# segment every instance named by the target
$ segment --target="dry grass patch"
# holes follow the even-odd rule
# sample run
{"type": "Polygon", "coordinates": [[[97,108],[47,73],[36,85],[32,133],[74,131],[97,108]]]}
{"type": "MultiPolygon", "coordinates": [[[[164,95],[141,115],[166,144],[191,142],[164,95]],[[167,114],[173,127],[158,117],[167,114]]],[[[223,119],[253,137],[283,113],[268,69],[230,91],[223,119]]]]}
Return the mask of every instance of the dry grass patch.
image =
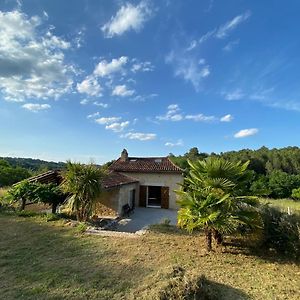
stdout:
{"type": "Polygon", "coordinates": [[[78,234],[76,229],[64,226],[62,221],[48,222],[39,217],[24,218],[0,214],[0,288],[2,297],[6,299],[145,299],[167,299],[176,299],[171,295],[187,294],[181,299],[192,299],[195,288],[190,291],[186,288],[201,285],[202,291],[210,291],[210,298],[202,299],[299,299],[300,269],[298,264],[271,257],[264,258],[250,254],[245,249],[232,246],[220,249],[210,254],[206,254],[204,237],[197,235],[188,235],[171,227],[154,227],[151,233],[136,239],[92,236],[78,234]],[[180,275],[173,276],[173,266],[178,266],[186,271],[180,275]]]}

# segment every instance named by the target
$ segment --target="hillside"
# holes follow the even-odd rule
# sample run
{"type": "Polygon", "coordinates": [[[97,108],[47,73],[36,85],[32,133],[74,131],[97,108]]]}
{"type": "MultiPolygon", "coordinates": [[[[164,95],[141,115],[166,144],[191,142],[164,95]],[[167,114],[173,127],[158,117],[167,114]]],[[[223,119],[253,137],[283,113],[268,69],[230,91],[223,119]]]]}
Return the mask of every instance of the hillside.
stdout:
{"type": "Polygon", "coordinates": [[[12,167],[21,167],[27,169],[27,170],[36,171],[44,169],[52,170],[64,168],[65,164],[64,162],[59,162],[47,161],[38,159],[26,158],[5,157],[0,157],[0,159],[7,161],[12,167]]]}

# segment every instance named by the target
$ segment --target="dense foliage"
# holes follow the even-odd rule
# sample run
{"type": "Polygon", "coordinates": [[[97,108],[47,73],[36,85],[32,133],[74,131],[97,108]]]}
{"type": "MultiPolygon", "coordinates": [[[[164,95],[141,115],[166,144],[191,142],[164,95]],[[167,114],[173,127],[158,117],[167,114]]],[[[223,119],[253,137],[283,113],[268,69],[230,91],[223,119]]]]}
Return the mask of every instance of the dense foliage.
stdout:
{"type": "Polygon", "coordinates": [[[208,252],[212,248],[211,241],[213,235],[217,243],[222,243],[222,234],[232,232],[237,229],[239,225],[245,225],[254,226],[259,224],[259,215],[256,209],[258,202],[255,197],[245,196],[246,192],[244,183],[247,179],[248,175],[246,171],[249,162],[243,163],[239,162],[235,163],[216,157],[210,157],[203,160],[198,160],[194,162],[188,161],[190,170],[186,177],[181,190],[177,192],[179,199],[178,203],[181,208],[178,213],[178,225],[186,229],[191,232],[198,229],[204,229],[206,235],[208,252]]]}
{"type": "Polygon", "coordinates": [[[65,163],[63,162],[51,162],[38,159],[26,158],[3,157],[2,157],[0,160],[4,160],[9,163],[10,166],[15,167],[21,167],[34,172],[38,172],[42,170],[52,170],[61,169],[65,168],[65,163]]]}
{"type": "Polygon", "coordinates": [[[91,215],[96,200],[102,192],[102,182],[106,174],[105,169],[99,167],[93,164],[85,165],[84,164],[68,162],[67,165],[67,169],[64,174],[64,179],[62,184],[62,188],[65,193],[69,195],[67,205],[70,211],[76,214],[77,220],[82,221],[86,221],[91,215]]]}
{"type": "Polygon", "coordinates": [[[267,206],[262,209],[263,229],[263,246],[269,249],[272,249],[281,254],[286,255],[290,258],[300,258],[300,218],[299,214],[288,214],[277,209],[267,206]]]}
{"type": "Polygon", "coordinates": [[[4,158],[0,158],[0,187],[5,187],[10,186],[25,179],[38,174],[45,172],[49,170],[61,169],[65,168],[65,163],[61,163],[49,162],[36,159],[24,158],[14,158],[6,157],[4,158]]]}
{"type": "Polygon", "coordinates": [[[296,147],[290,147],[279,149],[270,149],[263,147],[257,150],[252,150],[246,149],[238,151],[233,151],[217,154],[213,153],[209,154],[205,153],[200,153],[198,149],[194,147],[182,156],[175,156],[170,153],[170,157],[175,163],[188,172],[189,168],[187,161],[189,160],[194,161],[199,159],[202,160],[207,157],[221,157],[232,162],[242,161],[243,162],[250,161],[248,168],[249,170],[248,186],[253,195],[269,196],[273,198],[284,198],[291,197],[293,189],[296,189],[300,187],[300,148],[296,147]]]}
{"type": "Polygon", "coordinates": [[[11,187],[8,191],[8,195],[14,203],[15,202],[20,202],[20,210],[24,210],[27,202],[33,202],[37,201],[37,195],[36,193],[37,187],[35,184],[25,180],[11,187]]]}
{"type": "Polygon", "coordinates": [[[31,172],[28,170],[19,166],[13,167],[15,166],[10,165],[7,161],[3,160],[0,159],[0,187],[10,186],[11,185],[22,180],[27,178],[31,176],[31,172]]]}

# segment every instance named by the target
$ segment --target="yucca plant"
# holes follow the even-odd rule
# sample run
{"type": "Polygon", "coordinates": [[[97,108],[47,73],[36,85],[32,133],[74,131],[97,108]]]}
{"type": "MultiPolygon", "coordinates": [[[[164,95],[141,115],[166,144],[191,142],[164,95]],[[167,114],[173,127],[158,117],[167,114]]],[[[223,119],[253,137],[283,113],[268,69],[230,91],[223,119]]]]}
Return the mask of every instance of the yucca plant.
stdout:
{"type": "Polygon", "coordinates": [[[93,164],[86,165],[78,163],[73,163],[69,161],[67,164],[67,169],[63,176],[64,178],[61,187],[64,192],[69,195],[67,199],[67,209],[72,212],[76,214],[77,220],[82,221],[86,221],[90,216],[94,208],[95,202],[100,195],[102,191],[102,182],[106,175],[106,171],[104,169],[97,166],[93,164]]]}
{"type": "Polygon", "coordinates": [[[178,204],[181,208],[178,214],[178,226],[185,228],[190,232],[199,229],[204,229],[206,235],[207,247],[208,252],[212,249],[212,235],[218,244],[222,242],[223,238],[223,234],[233,232],[241,224],[246,224],[250,226],[258,226],[259,215],[256,209],[258,202],[257,197],[243,195],[243,184],[247,177],[247,167],[250,162],[242,163],[233,163],[220,158],[211,157],[201,161],[193,162],[189,161],[190,171],[185,180],[181,190],[176,191],[179,196],[178,204]]]}

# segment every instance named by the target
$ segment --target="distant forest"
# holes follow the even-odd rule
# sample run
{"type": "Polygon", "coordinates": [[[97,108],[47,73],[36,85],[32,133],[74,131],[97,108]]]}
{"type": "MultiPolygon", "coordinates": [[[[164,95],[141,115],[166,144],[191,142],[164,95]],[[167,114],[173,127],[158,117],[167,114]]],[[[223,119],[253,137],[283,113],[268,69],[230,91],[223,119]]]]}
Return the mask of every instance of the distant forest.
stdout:
{"type": "Polygon", "coordinates": [[[269,196],[273,198],[286,198],[291,196],[294,189],[300,188],[300,148],[296,147],[289,147],[278,149],[268,149],[267,147],[263,147],[257,150],[244,149],[239,151],[233,151],[221,153],[220,154],[199,152],[198,147],[191,148],[185,155],[175,156],[171,152],[169,156],[172,160],[175,163],[187,172],[189,167],[187,160],[193,160],[204,159],[210,156],[217,156],[235,162],[240,161],[244,162],[249,160],[250,162],[248,169],[249,176],[248,185],[249,190],[254,195],[269,196]]]}
{"type": "Polygon", "coordinates": [[[66,163],[60,162],[50,162],[38,159],[24,158],[0,157],[0,187],[9,186],[15,183],[32,176],[48,171],[48,170],[63,169],[66,163]]]}

